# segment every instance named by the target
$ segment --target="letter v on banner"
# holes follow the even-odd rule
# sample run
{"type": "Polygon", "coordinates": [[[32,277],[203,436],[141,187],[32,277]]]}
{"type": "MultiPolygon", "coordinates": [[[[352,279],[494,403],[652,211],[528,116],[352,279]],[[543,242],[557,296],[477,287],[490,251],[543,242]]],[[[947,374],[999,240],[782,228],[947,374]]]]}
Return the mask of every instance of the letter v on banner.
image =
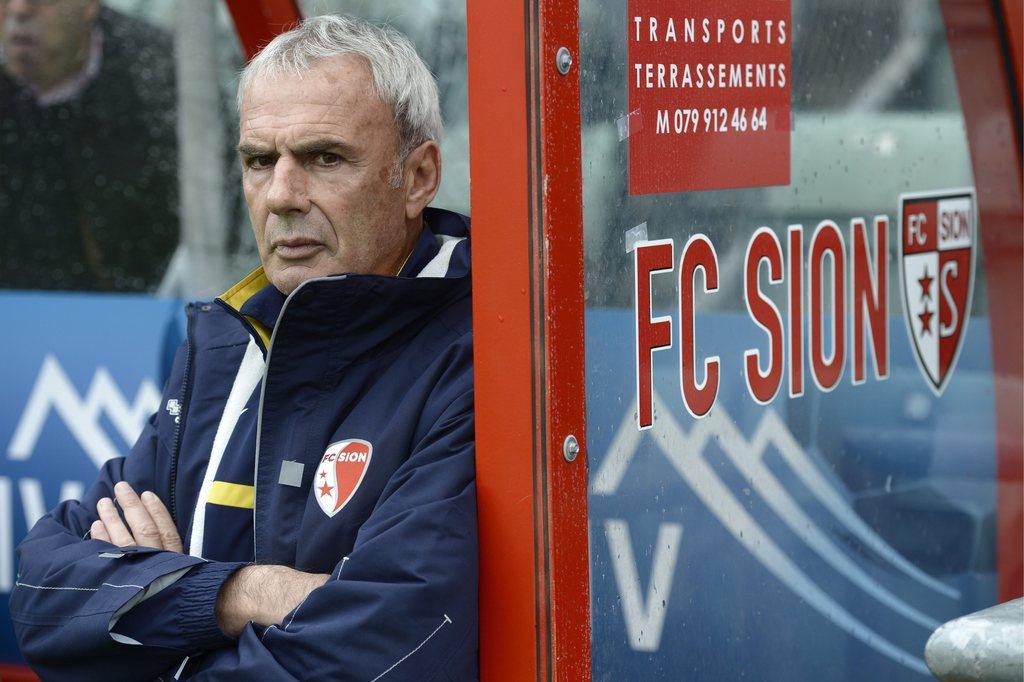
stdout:
{"type": "Polygon", "coordinates": [[[609,519],[605,523],[605,531],[614,574],[622,605],[622,613],[631,649],[652,652],[659,649],[680,550],[680,540],[683,530],[682,525],[675,523],[662,523],[659,528],[653,555],[651,571],[645,594],[641,589],[641,582],[633,549],[629,526],[625,520],[609,519]]]}

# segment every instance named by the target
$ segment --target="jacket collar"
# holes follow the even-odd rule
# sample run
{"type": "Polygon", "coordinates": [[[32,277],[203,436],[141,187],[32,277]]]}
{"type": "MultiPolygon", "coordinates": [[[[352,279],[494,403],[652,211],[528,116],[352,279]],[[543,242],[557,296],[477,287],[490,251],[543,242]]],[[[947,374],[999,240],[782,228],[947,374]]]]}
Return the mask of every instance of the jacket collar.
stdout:
{"type": "MultiPolygon", "coordinates": [[[[424,212],[424,227],[409,257],[397,276],[388,279],[400,280],[425,278],[446,279],[468,278],[470,267],[469,232],[469,217],[443,209],[427,208],[424,212]]],[[[267,348],[274,327],[287,300],[285,296],[270,283],[261,265],[256,268],[218,298],[245,318],[252,325],[267,348]]],[[[381,276],[364,275],[341,275],[332,279],[340,279],[381,276]]]]}

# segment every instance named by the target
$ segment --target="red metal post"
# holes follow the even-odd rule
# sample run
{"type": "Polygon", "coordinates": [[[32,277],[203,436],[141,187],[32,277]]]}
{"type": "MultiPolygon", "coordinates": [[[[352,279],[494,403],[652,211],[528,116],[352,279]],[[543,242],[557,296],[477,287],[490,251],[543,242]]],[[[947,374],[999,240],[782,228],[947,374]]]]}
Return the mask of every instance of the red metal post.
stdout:
{"type": "Polygon", "coordinates": [[[992,344],[997,436],[997,557],[1001,602],[1021,596],[1024,591],[1024,428],[1021,421],[1024,401],[1024,237],[1021,188],[1022,174],[1018,129],[1020,112],[1015,105],[1016,78],[1008,69],[1012,61],[1005,52],[1002,31],[991,4],[965,0],[942,0],[941,4],[969,141],[980,219],[979,224],[986,279],[992,344]]]}
{"type": "Polygon", "coordinates": [[[584,453],[586,429],[585,390],[584,265],[579,58],[578,1],[540,2],[539,35],[535,65],[540,77],[540,117],[537,136],[540,146],[540,172],[534,179],[534,193],[539,199],[542,232],[538,247],[545,306],[538,314],[543,322],[546,410],[546,455],[549,466],[547,483],[551,620],[552,679],[576,682],[590,679],[590,650],[587,458],[584,453]],[[570,435],[578,441],[581,454],[571,463],[566,458],[570,435]]]}
{"type": "Polygon", "coordinates": [[[535,536],[535,442],[531,337],[533,273],[531,269],[528,137],[526,24],[521,3],[467,3],[467,49],[468,59],[473,272],[478,523],[480,542],[480,632],[482,677],[528,680],[539,677],[542,660],[535,641],[541,636],[540,602],[544,599],[534,575],[537,559],[535,536]]]}
{"type": "Polygon", "coordinates": [[[1017,91],[1018,95],[1017,103],[1020,107],[1020,96],[1024,91],[1024,66],[1021,61],[1024,57],[1024,19],[1024,0],[1000,0],[1003,24],[1006,31],[1010,57],[1015,70],[1017,91]]]}
{"type": "Polygon", "coordinates": [[[233,19],[239,39],[246,53],[246,58],[250,59],[275,36],[288,29],[301,20],[302,16],[296,0],[225,0],[233,19]]]}
{"type": "Polygon", "coordinates": [[[588,680],[590,675],[589,585],[583,351],[582,217],[578,65],[563,73],[558,67],[558,52],[563,46],[574,60],[578,55],[578,3],[529,0],[520,3],[468,3],[467,16],[473,230],[477,464],[481,575],[481,676],[488,680],[588,680]],[[580,444],[581,453],[571,463],[564,455],[564,443],[571,434],[580,444]]]}

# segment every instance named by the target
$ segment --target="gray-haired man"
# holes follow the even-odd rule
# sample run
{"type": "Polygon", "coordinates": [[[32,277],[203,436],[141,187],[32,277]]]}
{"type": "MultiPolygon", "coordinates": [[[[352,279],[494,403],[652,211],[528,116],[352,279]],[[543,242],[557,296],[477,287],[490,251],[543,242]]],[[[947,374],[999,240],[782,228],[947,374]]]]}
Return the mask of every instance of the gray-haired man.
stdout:
{"type": "Polygon", "coordinates": [[[340,17],[321,17],[277,38],[247,68],[240,85],[242,181],[263,265],[213,303],[190,305],[188,339],[179,352],[163,403],[129,456],[108,463],[84,501],[64,503],[39,522],[20,548],[22,566],[10,609],[25,657],[48,679],[150,678],[169,672],[179,679],[462,679],[476,677],[476,547],[468,219],[428,207],[439,186],[441,126],[434,81],[404,36],[340,17]]]}

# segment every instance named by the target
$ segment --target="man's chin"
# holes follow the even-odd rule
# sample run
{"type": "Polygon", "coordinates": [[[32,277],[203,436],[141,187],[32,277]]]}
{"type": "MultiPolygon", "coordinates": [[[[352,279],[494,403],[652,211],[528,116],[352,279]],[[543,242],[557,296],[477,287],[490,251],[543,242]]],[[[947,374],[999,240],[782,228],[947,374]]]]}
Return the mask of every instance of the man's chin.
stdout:
{"type": "Polygon", "coordinates": [[[275,287],[287,297],[304,282],[314,278],[326,276],[310,264],[298,263],[279,265],[265,269],[268,278],[275,287]]]}
{"type": "Polygon", "coordinates": [[[31,54],[26,54],[22,51],[15,52],[4,49],[4,58],[0,65],[6,71],[11,75],[20,80],[30,84],[36,87],[39,79],[39,69],[38,60],[34,59],[31,54]]]}
{"type": "Polygon", "coordinates": [[[303,282],[310,278],[300,278],[280,276],[270,276],[269,278],[271,282],[283,295],[288,296],[303,282]]]}

